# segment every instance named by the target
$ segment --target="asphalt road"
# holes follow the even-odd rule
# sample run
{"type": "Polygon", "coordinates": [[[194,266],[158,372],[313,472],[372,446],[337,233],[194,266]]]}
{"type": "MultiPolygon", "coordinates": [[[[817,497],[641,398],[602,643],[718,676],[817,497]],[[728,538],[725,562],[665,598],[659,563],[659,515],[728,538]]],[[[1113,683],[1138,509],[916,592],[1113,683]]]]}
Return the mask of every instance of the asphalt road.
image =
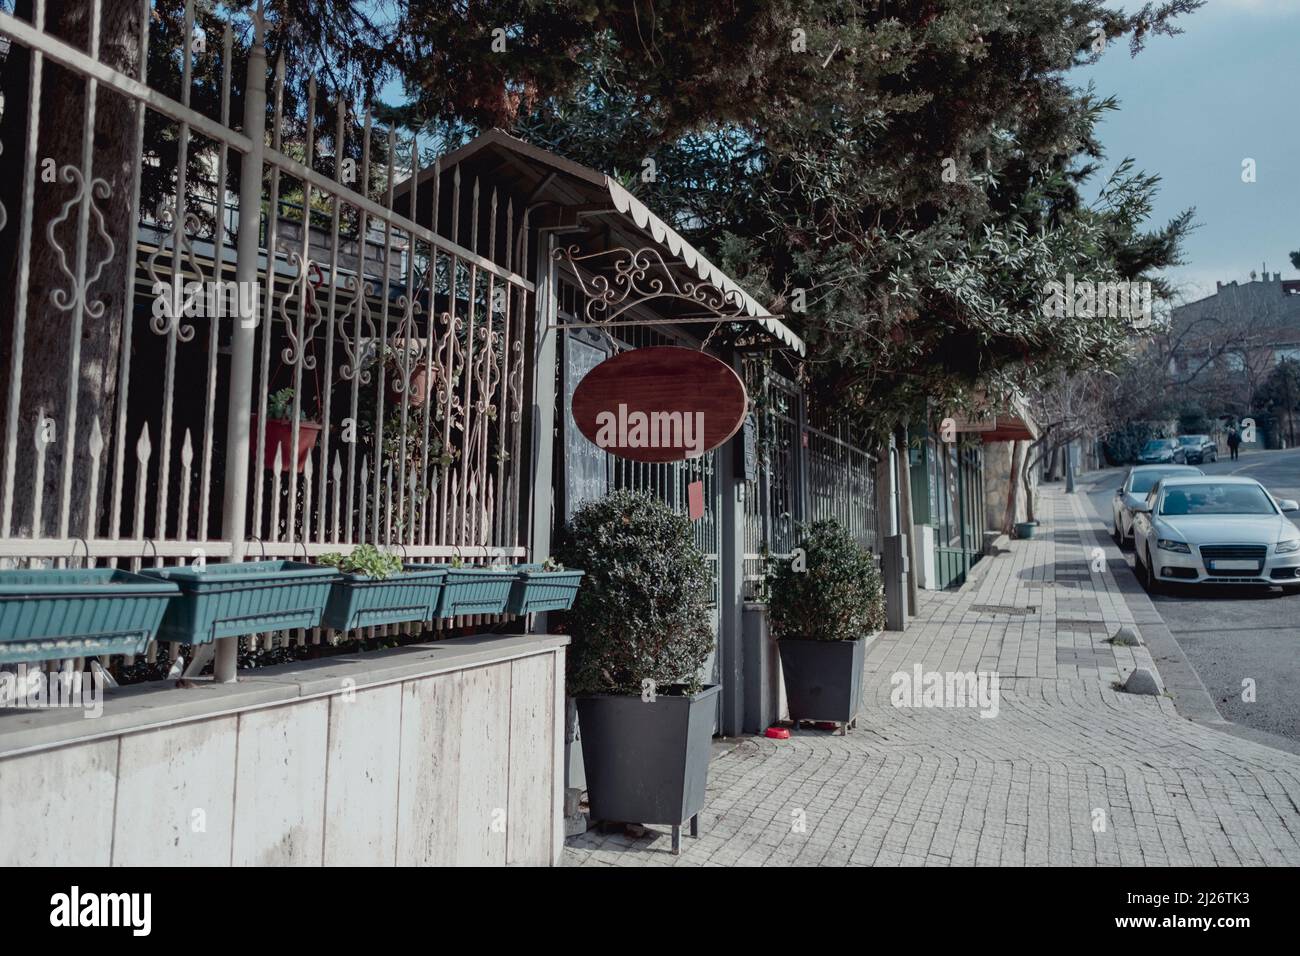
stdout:
{"type": "MultiPolygon", "coordinates": [[[[1174,635],[1226,720],[1300,741],[1300,595],[1285,595],[1278,589],[1183,587],[1151,597],[1158,613],[1174,635]],[[1255,680],[1255,702],[1243,702],[1243,679],[1255,680]]],[[[1200,465],[1207,474],[1237,474],[1256,478],[1277,498],[1300,499],[1300,449],[1251,453],[1234,462],[1222,457],[1217,463],[1200,465]]],[[[1109,532],[1111,524],[1111,500],[1127,469],[1114,469],[1088,474],[1077,485],[1086,494],[1099,524],[1109,532]]],[[[1135,560],[1131,549],[1124,552],[1131,570],[1135,560]]]]}

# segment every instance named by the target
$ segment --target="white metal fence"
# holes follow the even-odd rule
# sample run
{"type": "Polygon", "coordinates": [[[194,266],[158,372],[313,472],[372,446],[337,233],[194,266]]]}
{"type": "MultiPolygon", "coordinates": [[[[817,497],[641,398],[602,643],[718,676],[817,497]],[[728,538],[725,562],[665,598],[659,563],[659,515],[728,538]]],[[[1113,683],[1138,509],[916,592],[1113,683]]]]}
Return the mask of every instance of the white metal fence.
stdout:
{"type": "Polygon", "coordinates": [[[268,68],[263,20],[252,20],[240,125],[231,116],[235,35],[231,24],[204,55],[220,57],[219,115],[206,115],[192,105],[195,2],[185,2],[179,100],[152,87],[146,74],[152,2],[140,0],[135,74],[105,64],[100,50],[104,0],[87,0],[89,33],[80,44],[49,31],[45,0],[34,0],[30,20],[0,9],[0,34],[30,63],[25,104],[5,93],[5,110],[26,107],[26,141],[0,143],[0,150],[23,156],[19,208],[0,207],[0,231],[13,230],[15,288],[9,313],[0,318],[9,358],[1,370],[3,462],[0,478],[0,564],[102,561],[117,565],[316,555],[365,541],[398,549],[409,558],[519,556],[526,553],[527,473],[522,453],[531,303],[527,214],[489,185],[440,168],[421,195],[421,145],[336,95],[329,120],[316,112],[324,97],[312,79],[303,110],[287,112],[284,59],[268,68]],[[42,124],[72,122],[68,116],[41,116],[42,86],[55,73],[76,78],[83,91],[80,154],[57,163],[55,182],[45,176],[42,124]],[[97,167],[94,130],[111,108],[136,142],[126,222],[112,221],[104,211],[123,199],[97,167]],[[177,159],[156,209],[141,195],[142,172],[173,148],[177,159]],[[82,342],[115,341],[111,375],[83,361],[82,342]],[[67,383],[57,404],[37,403],[46,392],[50,367],[67,383]],[[48,345],[56,361],[33,370],[33,349],[48,345]],[[281,426],[273,420],[276,391],[288,388],[281,426]],[[112,390],[88,391],[89,375],[113,378],[112,390]],[[58,214],[38,222],[50,205],[44,190],[58,190],[58,214]],[[146,136],[161,129],[167,150],[146,136]]]}

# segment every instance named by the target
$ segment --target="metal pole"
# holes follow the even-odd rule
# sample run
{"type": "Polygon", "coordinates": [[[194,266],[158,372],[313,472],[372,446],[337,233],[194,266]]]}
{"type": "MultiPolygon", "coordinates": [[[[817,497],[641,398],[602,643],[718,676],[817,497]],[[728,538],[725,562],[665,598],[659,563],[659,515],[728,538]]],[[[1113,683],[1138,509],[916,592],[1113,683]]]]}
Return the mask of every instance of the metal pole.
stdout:
{"type": "MultiPolygon", "coordinates": [[[[254,347],[259,296],[251,296],[252,314],[240,316],[232,331],[232,354],[229,390],[223,513],[223,537],[232,545],[231,561],[242,561],[245,553],[249,459],[249,441],[254,362],[254,347]]],[[[266,119],[266,78],[265,25],[260,4],[254,16],[255,37],[249,51],[243,127],[252,144],[250,151],[242,157],[237,245],[236,279],[243,289],[258,281],[263,155],[266,119]]],[[[235,682],[239,637],[218,639],[214,667],[216,682],[235,682]]],[[[273,281],[272,256],[268,249],[267,282],[273,281]]],[[[241,309],[246,298],[240,295],[241,309]]]]}
{"type": "Polygon", "coordinates": [[[917,566],[915,518],[911,496],[911,477],[909,432],[906,426],[899,426],[896,430],[896,440],[899,447],[898,464],[898,486],[901,520],[899,531],[906,536],[907,548],[907,590],[909,614],[915,617],[919,612],[918,582],[915,570],[917,566]]]}
{"type": "MultiPolygon", "coordinates": [[[[743,471],[745,432],[743,428],[720,450],[718,459],[721,463],[718,479],[722,498],[721,531],[718,551],[719,569],[719,615],[718,642],[721,670],[724,676],[719,729],[724,736],[738,736],[743,732],[744,698],[744,655],[743,621],[745,538],[745,502],[746,482],[743,471]]],[[[744,377],[744,368],[740,357],[733,352],[730,363],[739,376],[744,377]]]]}

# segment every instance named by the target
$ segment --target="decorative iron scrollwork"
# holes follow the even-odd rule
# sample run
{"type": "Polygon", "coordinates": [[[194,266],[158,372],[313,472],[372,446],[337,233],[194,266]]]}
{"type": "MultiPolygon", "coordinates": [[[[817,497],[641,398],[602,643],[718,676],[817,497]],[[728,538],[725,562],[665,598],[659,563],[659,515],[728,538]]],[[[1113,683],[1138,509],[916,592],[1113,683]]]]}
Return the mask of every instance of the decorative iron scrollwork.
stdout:
{"type": "Polygon", "coordinates": [[[360,384],[370,384],[371,377],[368,367],[369,351],[364,344],[363,340],[373,348],[377,334],[367,297],[374,294],[374,286],[368,278],[362,283],[356,275],[348,275],[344,280],[343,289],[352,296],[345,310],[347,314],[339,322],[339,334],[346,361],[338,368],[341,379],[349,381],[356,377],[360,384]],[[350,337],[348,333],[349,321],[355,329],[355,336],[350,337]]]}
{"type": "MultiPolygon", "coordinates": [[[[106,229],[103,211],[94,200],[107,200],[112,194],[111,186],[103,179],[95,177],[88,186],[82,173],[77,167],[67,163],[58,172],[63,182],[76,186],[73,196],[64,203],[58,215],[47,224],[46,237],[57,254],[60,271],[67,277],[69,289],[55,288],[50,291],[51,303],[61,311],[72,311],[79,303],[90,317],[99,318],[105,313],[104,301],[91,302],[87,300],[87,291],[100,277],[104,268],[115,254],[116,246],[106,229]],[[86,198],[88,187],[90,191],[89,203],[95,230],[107,249],[107,254],[92,265],[88,262],[80,282],[68,264],[67,249],[58,239],[56,228],[68,219],[72,209],[86,198]]],[[[91,244],[87,236],[87,248],[91,244]]]]}
{"type": "Polygon", "coordinates": [[[281,352],[282,362],[291,367],[299,363],[306,370],[315,369],[317,359],[305,349],[306,343],[311,341],[316,330],[324,320],[324,315],[316,299],[315,288],[309,274],[315,263],[282,243],[281,248],[286,252],[288,264],[296,272],[293,286],[280,297],[280,313],[285,325],[285,334],[290,343],[281,352]],[[297,310],[303,313],[303,331],[300,337],[296,330],[296,318],[291,314],[290,301],[296,298],[300,301],[297,310]]]}
{"type": "Polygon", "coordinates": [[[420,334],[417,320],[423,313],[423,304],[403,293],[395,302],[400,314],[395,331],[388,341],[388,345],[396,359],[394,364],[395,374],[391,382],[392,391],[398,395],[406,393],[410,388],[413,375],[424,363],[426,347],[420,334]]]}
{"type": "Polygon", "coordinates": [[[554,259],[571,265],[585,299],[584,309],[587,320],[594,323],[609,322],[638,304],[661,298],[674,298],[688,302],[706,311],[711,318],[722,320],[744,318],[748,313],[742,294],[735,290],[724,290],[706,281],[680,280],[668,267],[659,251],[651,247],[643,247],[634,251],[623,246],[582,256],[577,244],[555,249],[554,259]]]}
{"type": "MultiPolygon", "coordinates": [[[[158,203],[156,215],[159,225],[171,225],[171,252],[174,262],[178,249],[183,263],[187,265],[203,288],[202,294],[206,296],[216,293],[207,286],[206,276],[195,255],[189,236],[198,232],[201,226],[197,214],[187,212],[177,221],[175,203],[165,198],[158,203]]],[[[149,323],[154,334],[165,335],[174,327],[178,341],[191,342],[195,336],[195,327],[180,322],[183,316],[185,301],[183,297],[179,300],[172,295],[173,284],[163,280],[158,274],[158,262],[168,251],[168,242],[164,241],[149,255],[145,267],[156,290],[158,283],[167,288],[170,306],[162,315],[155,314],[149,323]]],[[[173,273],[173,283],[177,279],[173,273]]]]}

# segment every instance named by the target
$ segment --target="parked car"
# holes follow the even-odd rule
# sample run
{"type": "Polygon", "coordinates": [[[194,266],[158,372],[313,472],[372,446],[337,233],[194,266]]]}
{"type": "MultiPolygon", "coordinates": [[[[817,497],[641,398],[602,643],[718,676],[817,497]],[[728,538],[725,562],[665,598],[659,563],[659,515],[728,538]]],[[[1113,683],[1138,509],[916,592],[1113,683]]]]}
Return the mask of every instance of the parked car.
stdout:
{"type": "Polygon", "coordinates": [[[1201,463],[1206,461],[1213,462],[1217,461],[1217,444],[1209,435],[1188,435],[1179,437],[1179,443],[1183,451],[1186,463],[1201,463]]]}
{"type": "Polygon", "coordinates": [[[1122,547],[1132,539],[1133,529],[1134,508],[1144,502],[1148,494],[1157,482],[1167,477],[1204,475],[1200,468],[1184,465],[1167,466],[1155,465],[1145,465],[1131,468],[1112,500],[1112,537],[1122,547]]]}
{"type": "Polygon", "coordinates": [[[1174,477],[1160,480],[1143,503],[1134,509],[1134,541],[1139,576],[1150,591],[1159,591],[1166,583],[1280,585],[1289,592],[1300,588],[1300,531],[1286,515],[1300,509],[1295,500],[1275,500],[1256,479],[1230,476],[1174,477]]]}
{"type": "Polygon", "coordinates": [[[1177,439],[1151,439],[1143,447],[1139,455],[1138,464],[1144,464],[1174,463],[1181,464],[1186,463],[1185,451],[1177,439]]]}

